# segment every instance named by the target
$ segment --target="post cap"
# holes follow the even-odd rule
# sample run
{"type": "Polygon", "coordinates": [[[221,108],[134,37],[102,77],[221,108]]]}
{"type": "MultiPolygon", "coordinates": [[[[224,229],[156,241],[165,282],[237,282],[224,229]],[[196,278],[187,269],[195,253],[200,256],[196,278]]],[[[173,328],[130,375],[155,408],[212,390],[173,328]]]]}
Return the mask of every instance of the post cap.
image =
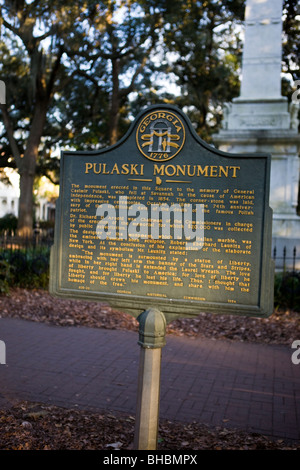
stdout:
{"type": "Polygon", "coordinates": [[[165,339],[166,329],[166,320],[164,314],[159,310],[154,308],[150,308],[145,311],[138,316],[137,319],[139,323],[139,339],[138,344],[145,348],[162,348],[166,343],[165,339]]]}

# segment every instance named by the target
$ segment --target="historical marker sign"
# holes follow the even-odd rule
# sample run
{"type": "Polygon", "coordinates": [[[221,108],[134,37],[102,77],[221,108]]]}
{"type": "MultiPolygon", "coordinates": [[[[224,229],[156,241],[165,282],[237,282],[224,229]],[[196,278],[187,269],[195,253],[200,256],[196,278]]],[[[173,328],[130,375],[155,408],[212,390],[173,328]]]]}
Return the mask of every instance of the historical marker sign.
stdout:
{"type": "Polygon", "coordinates": [[[186,116],[175,107],[162,105],[148,108],[139,115],[124,138],[114,146],[95,152],[63,152],[61,159],[60,195],[57,206],[55,240],[51,255],[50,292],[57,296],[107,302],[135,315],[152,306],[161,310],[169,320],[177,316],[197,315],[200,311],[259,316],[271,314],[273,306],[273,264],[271,260],[271,230],[272,214],[269,204],[270,156],[263,154],[238,155],[221,152],[203,142],[196,134],[186,116]]]}

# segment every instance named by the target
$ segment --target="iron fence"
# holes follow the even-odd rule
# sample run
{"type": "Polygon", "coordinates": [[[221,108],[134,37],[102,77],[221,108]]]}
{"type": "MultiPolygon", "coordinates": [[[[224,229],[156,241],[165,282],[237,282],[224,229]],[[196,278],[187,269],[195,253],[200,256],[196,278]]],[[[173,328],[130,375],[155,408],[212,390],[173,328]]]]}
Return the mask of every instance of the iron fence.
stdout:
{"type": "Polygon", "coordinates": [[[15,251],[22,250],[26,251],[29,250],[33,250],[43,248],[50,248],[53,243],[53,237],[46,236],[42,236],[38,234],[35,234],[31,237],[26,237],[10,236],[5,234],[0,237],[0,250],[8,250],[15,251]]]}
{"type": "Polygon", "coordinates": [[[273,258],[276,268],[277,271],[282,271],[283,273],[288,272],[296,272],[297,268],[296,267],[300,258],[297,254],[297,249],[295,246],[292,251],[292,255],[288,255],[286,246],[283,247],[282,254],[281,256],[278,256],[278,251],[276,246],[274,246],[273,251],[273,258]]]}
{"type": "Polygon", "coordinates": [[[288,250],[286,246],[283,247],[281,255],[276,245],[274,246],[272,254],[275,266],[274,298],[275,307],[288,308],[300,312],[300,271],[299,267],[300,263],[300,258],[298,255],[296,246],[288,250]]]}

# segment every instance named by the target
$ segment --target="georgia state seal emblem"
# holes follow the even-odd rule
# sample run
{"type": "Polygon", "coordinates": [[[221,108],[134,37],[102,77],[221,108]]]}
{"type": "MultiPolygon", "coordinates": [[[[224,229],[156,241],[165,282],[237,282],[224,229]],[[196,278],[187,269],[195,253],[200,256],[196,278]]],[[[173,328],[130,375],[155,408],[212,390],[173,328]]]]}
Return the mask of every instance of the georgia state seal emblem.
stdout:
{"type": "Polygon", "coordinates": [[[146,117],[143,118],[138,127],[136,135],[137,146],[142,154],[148,159],[154,161],[166,161],[172,159],[179,153],[183,146],[185,141],[185,129],[183,124],[177,115],[173,112],[161,110],[150,112],[146,117]]]}

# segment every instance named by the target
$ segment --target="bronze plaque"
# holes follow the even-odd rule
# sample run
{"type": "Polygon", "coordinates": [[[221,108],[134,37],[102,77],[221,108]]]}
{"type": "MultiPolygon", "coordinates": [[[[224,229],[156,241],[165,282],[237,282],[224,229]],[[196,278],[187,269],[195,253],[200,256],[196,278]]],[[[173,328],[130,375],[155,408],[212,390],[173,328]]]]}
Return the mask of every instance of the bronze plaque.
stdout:
{"type": "Polygon", "coordinates": [[[200,311],[256,316],[265,316],[273,312],[273,264],[271,258],[271,232],[272,214],[269,203],[270,156],[265,154],[240,155],[224,153],[205,143],[195,133],[187,117],[178,109],[172,106],[161,105],[151,107],[140,113],[125,137],[113,146],[96,152],[62,152],[61,161],[60,192],[56,214],[55,239],[51,254],[50,292],[57,296],[107,302],[136,316],[153,305],[164,312],[168,320],[181,316],[197,315],[200,311]]]}

